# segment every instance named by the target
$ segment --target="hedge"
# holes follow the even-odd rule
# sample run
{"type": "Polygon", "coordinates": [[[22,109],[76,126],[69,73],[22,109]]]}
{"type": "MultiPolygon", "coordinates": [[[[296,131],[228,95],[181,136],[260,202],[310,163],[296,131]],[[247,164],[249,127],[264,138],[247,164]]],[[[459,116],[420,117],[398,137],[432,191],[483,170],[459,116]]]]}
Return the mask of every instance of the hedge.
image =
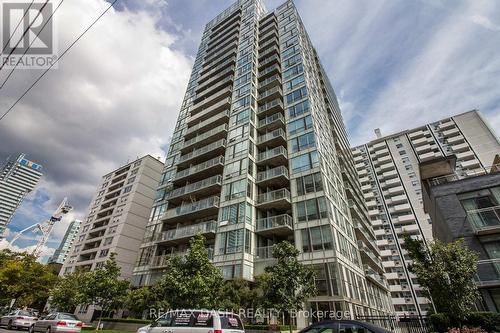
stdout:
{"type": "Polygon", "coordinates": [[[145,324],[149,324],[153,321],[150,320],[147,320],[131,318],[101,318],[101,321],[104,322],[112,322],[131,323],[145,324]]]}
{"type": "MultiPolygon", "coordinates": [[[[480,327],[485,330],[491,333],[497,331],[500,327],[500,314],[492,312],[471,312],[466,320],[462,324],[463,326],[480,327]]],[[[457,327],[458,323],[453,322],[445,313],[439,313],[430,315],[430,321],[433,327],[436,332],[447,332],[449,327],[457,327]]]]}

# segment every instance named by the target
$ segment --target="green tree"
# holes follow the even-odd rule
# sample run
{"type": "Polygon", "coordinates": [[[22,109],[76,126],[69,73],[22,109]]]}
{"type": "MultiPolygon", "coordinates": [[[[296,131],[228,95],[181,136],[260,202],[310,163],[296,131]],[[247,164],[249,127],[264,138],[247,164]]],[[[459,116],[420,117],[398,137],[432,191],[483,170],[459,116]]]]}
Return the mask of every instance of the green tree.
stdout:
{"type": "Polygon", "coordinates": [[[58,278],[48,266],[37,262],[35,257],[24,253],[17,253],[6,250],[0,252],[0,290],[2,298],[11,299],[16,299],[16,306],[22,307],[27,306],[42,309],[48,298],[50,290],[56,282],[58,278]]]}
{"type": "Polygon", "coordinates": [[[446,244],[439,241],[432,242],[428,251],[422,240],[412,238],[408,235],[404,235],[405,247],[409,255],[413,262],[409,267],[410,271],[415,274],[419,283],[424,289],[424,293],[433,300],[437,312],[446,313],[453,323],[460,325],[467,317],[479,296],[478,290],[474,280],[477,270],[477,262],[478,258],[477,254],[466,247],[462,239],[446,244]]]}
{"type": "Polygon", "coordinates": [[[103,315],[108,315],[111,311],[119,309],[124,303],[130,286],[129,282],[120,278],[120,268],[116,262],[114,252],[110,256],[110,257],[102,267],[89,272],[85,274],[85,278],[83,282],[82,294],[80,299],[81,303],[94,305],[101,309],[101,315],[98,322],[98,327],[100,327],[100,320],[103,315]]]}
{"type": "Polygon", "coordinates": [[[230,309],[235,310],[251,308],[255,309],[261,305],[262,301],[262,291],[259,289],[257,284],[252,285],[249,281],[241,278],[234,278],[236,279],[229,280],[225,282],[223,288],[222,292],[223,298],[221,302],[221,307],[225,309],[230,309]]]}
{"type": "Polygon", "coordinates": [[[143,316],[143,312],[148,309],[153,308],[159,309],[160,308],[164,309],[168,307],[168,303],[163,300],[157,298],[156,286],[148,287],[150,286],[144,286],[139,288],[133,289],[129,291],[125,304],[125,308],[131,312],[134,317],[138,318],[143,316]]]}
{"type": "Polygon", "coordinates": [[[51,306],[55,307],[58,311],[73,312],[78,304],[82,304],[85,299],[85,290],[84,288],[86,281],[89,277],[89,272],[77,271],[73,273],[65,274],[56,284],[50,293],[51,298],[50,301],[51,306]]]}
{"type": "Polygon", "coordinates": [[[204,243],[204,236],[198,235],[190,239],[189,251],[185,257],[175,256],[168,261],[164,276],[160,279],[155,287],[158,299],[166,300],[172,308],[217,308],[221,300],[221,292],[223,284],[223,278],[220,270],[211,263],[208,257],[208,253],[204,243]]]}
{"type": "MultiPolygon", "coordinates": [[[[299,252],[291,242],[284,241],[273,246],[273,255],[277,260],[276,265],[265,267],[266,276],[261,279],[264,286],[264,297],[267,301],[267,305],[277,310],[281,313],[288,313],[291,319],[292,311],[297,311],[302,309],[305,302],[316,294],[316,288],[314,280],[315,275],[313,270],[299,262],[297,258],[299,252]]],[[[290,323],[290,333],[292,330],[291,321],[290,323]]]]}

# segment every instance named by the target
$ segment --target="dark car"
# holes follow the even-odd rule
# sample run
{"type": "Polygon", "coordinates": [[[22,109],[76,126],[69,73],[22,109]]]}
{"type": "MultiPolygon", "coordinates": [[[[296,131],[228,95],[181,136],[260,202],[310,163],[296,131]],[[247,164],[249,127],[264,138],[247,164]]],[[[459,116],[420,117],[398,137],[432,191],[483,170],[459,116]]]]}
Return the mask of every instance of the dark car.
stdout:
{"type": "Polygon", "coordinates": [[[392,333],[388,330],[369,323],[353,320],[326,320],[311,325],[307,327],[300,331],[300,333],[392,333]]]}

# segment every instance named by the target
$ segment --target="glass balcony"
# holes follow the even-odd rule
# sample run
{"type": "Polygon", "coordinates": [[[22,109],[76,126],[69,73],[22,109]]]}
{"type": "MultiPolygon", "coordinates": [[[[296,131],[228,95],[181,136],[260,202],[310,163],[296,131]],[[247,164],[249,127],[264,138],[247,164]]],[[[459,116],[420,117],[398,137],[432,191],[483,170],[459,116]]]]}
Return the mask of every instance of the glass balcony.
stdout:
{"type": "Polygon", "coordinates": [[[281,99],[275,99],[275,100],[268,102],[265,104],[258,107],[258,114],[261,115],[268,115],[277,112],[282,112],[284,111],[284,107],[283,103],[281,99]]]}
{"type": "Polygon", "coordinates": [[[219,156],[209,160],[181,171],[177,171],[173,180],[175,184],[175,182],[184,181],[188,178],[194,180],[202,179],[207,177],[209,175],[215,173],[219,173],[222,171],[224,163],[224,156],[219,156]]]}
{"type": "Polygon", "coordinates": [[[273,208],[280,209],[287,209],[291,207],[291,195],[289,190],[285,188],[280,189],[264,193],[258,195],[257,200],[257,206],[262,209],[269,209],[273,208]]]}
{"type": "Polygon", "coordinates": [[[273,45],[279,46],[279,40],[277,38],[273,38],[269,40],[262,43],[260,43],[259,48],[259,52],[261,52],[265,50],[267,48],[273,45]]]}
{"type": "Polygon", "coordinates": [[[272,252],[273,248],[273,246],[267,246],[263,247],[257,247],[255,250],[255,259],[258,260],[270,260],[274,259],[272,252]]]}
{"type": "Polygon", "coordinates": [[[276,86],[263,92],[259,94],[259,102],[264,103],[277,98],[282,98],[282,91],[280,86],[276,86]]]}
{"type": "Polygon", "coordinates": [[[230,47],[234,47],[234,44],[237,43],[238,37],[237,35],[231,35],[230,33],[230,35],[219,43],[218,44],[214,44],[213,47],[208,48],[206,52],[205,59],[212,59],[225,50],[230,47]]]}
{"type": "Polygon", "coordinates": [[[262,135],[260,135],[257,139],[257,145],[260,146],[276,147],[277,146],[286,144],[286,136],[285,131],[281,128],[280,128],[262,135]]]}
{"type": "MultiPolygon", "coordinates": [[[[154,255],[153,260],[151,266],[153,268],[162,268],[166,266],[167,266],[168,262],[169,259],[175,256],[182,256],[180,257],[187,255],[187,251],[184,251],[180,252],[173,252],[166,254],[155,256],[154,255]]],[[[213,255],[214,251],[213,248],[207,248],[208,256],[209,260],[213,260],[213,255]]]]}
{"type": "Polygon", "coordinates": [[[285,124],[285,117],[280,113],[276,113],[263,119],[259,120],[257,129],[260,131],[270,131],[274,130],[278,128],[283,128],[285,124]]]}
{"type": "Polygon", "coordinates": [[[198,79],[198,83],[201,83],[207,80],[220,71],[223,70],[229,66],[234,65],[236,60],[236,56],[235,56],[230,57],[230,58],[223,60],[219,63],[216,62],[210,65],[211,66],[207,66],[200,72],[200,76],[198,79]]]}
{"type": "Polygon", "coordinates": [[[220,201],[218,196],[212,196],[195,202],[187,203],[175,208],[167,210],[163,216],[162,220],[170,222],[177,222],[181,220],[186,221],[186,219],[195,219],[207,217],[212,215],[217,214],[219,206],[220,201]]]}
{"type": "Polygon", "coordinates": [[[205,111],[215,104],[228,97],[232,94],[232,86],[228,86],[214,94],[201,100],[196,102],[192,107],[191,112],[192,116],[189,121],[200,120],[202,119],[197,119],[194,115],[199,112],[205,111]]]}
{"type": "Polygon", "coordinates": [[[260,152],[258,155],[256,164],[258,165],[262,165],[266,164],[271,165],[286,165],[288,164],[287,155],[287,150],[282,146],[278,146],[278,147],[265,151],[260,152]]]}
{"type": "Polygon", "coordinates": [[[234,77],[235,76],[231,75],[221,80],[218,80],[208,87],[208,88],[203,90],[195,95],[194,99],[197,101],[201,99],[206,98],[212,94],[227,86],[232,84],[234,77]]]}
{"type": "Polygon", "coordinates": [[[365,244],[361,241],[358,241],[358,247],[361,255],[361,259],[364,264],[366,264],[376,271],[382,274],[384,273],[384,269],[382,265],[381,259],[375,255],[371,249],[365,244]]]}
{"type": "Polygon", "coordinates": [[[196,120],[187,122],[192,126],[187,129],[184,139],[188,140],[195,136],[197,131],[202,131],[207,130],[214,127],[227,122],[229,118],[229,111],[225,111],[217,114],[205,120],[196,123],[196,120]]]}
{"type": "Polygon", "coordinates": [[[281,236],[288,235],[293,233],[293,217],[287,214],[275,216],[264,218],[258,219],[257,222],[256,232],[264,236],[280,235],[281,236]]]}
{"type": "Polygon", "coordinates": [[[266,78],[271,75],[276,74],[281,72],[281,69],[279,64],[275,64],[271,66],[259,71],[259,80],[262,79],[266,78]]]}
{"type": "Polygon", "coordinates": [[[199,162],[202,159],[209,155],[213,154],[218,155],[225,149],[226,143],[226,139],[221,139],[206,146],[194,150],[187,154],[180,156],[178,164],[178,167],[181,167],[186,164],[199,162]]]}
{"type": "Polygon", "coordinates": [[[165,231],[158,235],[157,241],[162,243],[173,242],[180,242],[189,240],[192,237],[198,234],[203,234],[207,238],[214,238],[217,228],[217,221],[213,220],[205,222],[187,226],[179,227],[175,229],[165,231]]]}
{"type": "Polygon", "coordinates": [[[364,265],[365,273],[366,277],[383,288],[387,290],[388,286],[387,281],[384,275],[376,272],[370,266],[366,265],[364,265]]]}
{"type": "Polygon", "coordinates": [[[483,260],[478,261],[477,273],[475,279],[476,282],[479,287],[491,287],[500,285],[500,259],[489,259],[483,260]]]}
{"type": "Polygon", "coordinates": [[[467,218],[477,235],[478,234],[488,234],[500,232],[500,205],[491,207],[473,210],[467,211],[467,218]]]}
{"type": "Polygon", "coordinates": [[[258,86],[259,91],[262,91],[268,88],[270,88],[276,86],[280,86],[281,84],[281,75],[277,74],[276,74],[274,75],[273,75],[260,82],[258,86]]]}
{"type": "Polygon", "coordinates": [[[181,149],[182,153],[189,149],[195,148],[199,148],[200,146],[208,144],[212,142],[226,137],[227,136],[228,126],[227,124],[222,124],[212,129],[186,141],[184,143],[181,149]]]}
{"type": "Polygon", "coordinates": [[[214,192],[214,190],[220,189],[222,181],[222,175],[217,175],[206,179],[204,179],[177,189],[171,191],[167,193],[166,198],[169,202],[176,203],[182,201],[186,196],[190,196],[195,194],[200,196],[207,195],[214,192]]]}
{"type": "Polygon", "coordinates": [[[235,66],[230,66],[232,67],[227,68],[221,72],[216,74],[197,86],[196,91],[198,93],[202,91],[219,80],[229,75],[234,73],[235,66]]]}
{"type": "MultiPolygon", "coordinates": [[[[261,48],[259,54],[259,61],[260,59],[264,59],[267,57],[274,55],[278,55],[280,54],[280,50],[278,46],[276,45],[265,48],[261,48]]],[[[275,39],[274,37],[273,39],[275,39]]]]}
{"type": "Polygon", "coordinates": [[[262,68],[270,64],[275,63],[279,63],[280,58],[277,54],[270,57],[263,59],[259,64],[259,68],[262,68]]]}
{"type": "Polygon", "coordinates": [[[267,186],[274,187],[285,186],[289,184],[289,174],[288,169],[284,166],[280,166],[264,171],[258,172],[256,182],[260,186],[267,186]]]}

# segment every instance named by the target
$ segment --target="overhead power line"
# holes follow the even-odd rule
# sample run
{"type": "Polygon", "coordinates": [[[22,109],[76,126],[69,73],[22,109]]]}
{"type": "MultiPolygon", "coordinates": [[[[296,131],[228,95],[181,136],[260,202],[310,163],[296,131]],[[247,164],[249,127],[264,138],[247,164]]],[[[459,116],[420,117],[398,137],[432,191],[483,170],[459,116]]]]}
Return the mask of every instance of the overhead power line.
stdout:
{"type": "Polygon", "coordinates": [[[4,119],[14,108],[43,77],[47,74],[50,69],[64,57],[67,53],[86,33],[106,14],[119,0],[114,0],[80,35],[71,43],[47,69],[42,72],[42,73],[28,88],[0,117],[0,121],[4,119]]]}
{"type": "Polygon", "coordinates": [[[61,0],[44,24],[40,29],[29,45],[25,50],[23,54],[19,58],[14,67],[12,68],[7,76],[0,86],[0,90],[2,89],[14,72],[23,58],[41,33],[49,22],[53,19],[52,18],[64,1],[65,0],[61,0]]]}

